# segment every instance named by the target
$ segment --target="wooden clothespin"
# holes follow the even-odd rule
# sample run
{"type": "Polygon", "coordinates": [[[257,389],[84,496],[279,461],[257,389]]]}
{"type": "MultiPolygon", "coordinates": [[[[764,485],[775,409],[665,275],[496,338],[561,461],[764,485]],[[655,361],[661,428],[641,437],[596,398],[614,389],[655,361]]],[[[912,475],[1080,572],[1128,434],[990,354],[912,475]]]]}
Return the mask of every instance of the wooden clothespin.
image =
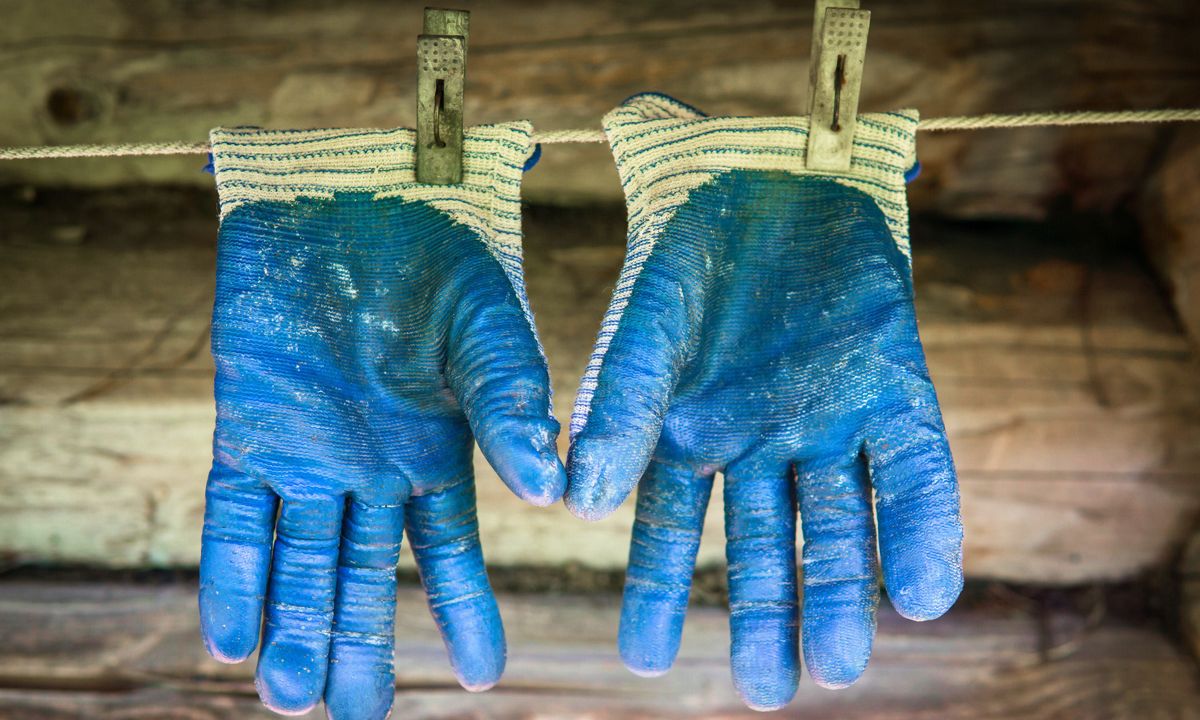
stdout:
{"type": "Polygon", "coordinates": [[[469,11],[425,8],[423,32],[418,38],[417,130],[416,177],[418,182],[444,185],[462,183],[463,125],[464,89],[469,29],[469,11]]]}
{"type": "Polygon", "coordinates": [[[859,9],[859,0],[816,0],[810,66],[810,121],[806,164],[809,169],[829,171],[847,170],[850,164],[871,12],[859,9]]]}

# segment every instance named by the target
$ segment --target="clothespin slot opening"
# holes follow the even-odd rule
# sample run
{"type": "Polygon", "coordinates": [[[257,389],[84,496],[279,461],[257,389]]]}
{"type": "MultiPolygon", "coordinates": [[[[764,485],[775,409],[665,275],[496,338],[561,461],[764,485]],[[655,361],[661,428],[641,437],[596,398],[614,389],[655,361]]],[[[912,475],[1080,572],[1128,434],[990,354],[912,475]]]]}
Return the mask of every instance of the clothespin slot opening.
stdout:
{"type": "Polygon", "coordinates": [[[845,84],[845,69],[846,55],[840,54],[837,59],[834,83],[834,92],[832,116],[830,129],[836,132],[841,131],[840,115],[842,91],[845,84]]]}
{"type": "Polygon", "coordinates": [[[859,0],[816,0],[810,70],[810,120],[806,164],[811,169],[830,171],[845,171],[850,165],[870,18],[870,12],[859,9],[859,0]]]}
{"type": "Polygon", "coordinates": [[[445,82],[443,78],[436,81],[435,102],[434,129],[434,137],[433,144],[435,147],[444,148],[446,143],[441,134],[442,124],[442,114],[444,110],[444,98],[445,82]]]}
{"type": "Polygon", "coordinates": [[[425,8],[423,33],[418,37],[417,129],[416,178],[418,182],[437,184],[456,184],[462,181],[463,124],[463,105],[469,25],[469,13],[465,11],[425,8]]]}

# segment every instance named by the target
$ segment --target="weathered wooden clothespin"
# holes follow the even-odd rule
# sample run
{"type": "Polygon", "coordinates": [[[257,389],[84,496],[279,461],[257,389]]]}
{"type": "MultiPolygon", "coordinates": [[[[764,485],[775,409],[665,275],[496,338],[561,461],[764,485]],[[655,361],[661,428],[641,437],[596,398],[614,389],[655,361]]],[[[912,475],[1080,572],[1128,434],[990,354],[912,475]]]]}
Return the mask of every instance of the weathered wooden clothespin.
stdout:
{"type": "Polygon", "coordinates": [[[468,11],[425,8],[423,33],[418,36],[417,71],[417,127],[416,178],[418,182],[444,185],[462,183],[463,125],[464,90],[470,17],[468,11]]]}
{"type": "Polygon", "coordinates": [[[859,9],[859,0],[816,0],[810,66],[810,121],[806,164],[809,169],[831,171],[847,170],[850,164],[871,12],[859,9]]]}

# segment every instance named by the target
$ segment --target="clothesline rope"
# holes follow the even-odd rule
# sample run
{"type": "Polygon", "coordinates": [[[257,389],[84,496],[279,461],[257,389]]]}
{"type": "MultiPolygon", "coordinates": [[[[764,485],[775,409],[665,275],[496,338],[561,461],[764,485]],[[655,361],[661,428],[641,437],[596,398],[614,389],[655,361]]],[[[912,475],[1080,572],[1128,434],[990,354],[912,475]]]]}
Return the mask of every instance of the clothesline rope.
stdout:
{"type": "MultiPolygon", "coordinates": [[[[917,130],[934,132],[984,129],[1183,122],[1200,122],[1200,108],[1148,110],[1057,112],[1010,114],[989,114],[974,116],[954,116],[927,118],[920,121],[917,130]]],[[[202,142],[166,142],[162,143],[138,143],[14,147],[0,148],[0,160],[207,154],[210,150],[209,144],[202,142]]],[[[603,130],[576,129],[568,130],[534,132],[534,142],[545,144],[581,143],[601,143],[607,140],[603,130]]]]}

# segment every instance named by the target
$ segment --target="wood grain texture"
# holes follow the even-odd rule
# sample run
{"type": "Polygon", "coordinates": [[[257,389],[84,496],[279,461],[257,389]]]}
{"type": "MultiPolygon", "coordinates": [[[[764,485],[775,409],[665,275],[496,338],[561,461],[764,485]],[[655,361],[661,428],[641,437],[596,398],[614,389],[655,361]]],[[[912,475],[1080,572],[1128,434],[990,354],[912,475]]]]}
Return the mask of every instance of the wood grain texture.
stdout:
{"type": "Polygon", "coordinates": [[[1139,215],[1144,227],[1143,239],[1157,270],[1171,291],[1175,307],[1194,345],[1200,349],[1200,127],[1189,127],[1177,129],[1162,155],[1162,160],[1141,196],[1139,215]]]}
{"type": "Polygon", "coordinates": [[[1177,620],[1184,641],[1195,657],[1200,658],[1200,533],[1192,535],[1185,545],[1176,569],[1179,594],[1177,608],[1179,613],[1177,620]]]}
{"type": "MultiPolygon", "coordinates": [[[[166,0],[9,0],[0,34],[0,145],[29,145],[92,142],[202,140],[215,124],[284,127],[412,125],[415,110],[415,39],[421,20],[420,8],[379,0],[285,4],[213,0],[183,4],[166,0]]],[[[793,115],[804,112],[812,2],[655,0],[641,3],[525,0],[464,1],[458,4],[473,11],[467,99],[468,124],[528,118],[543,130],[598,126],[600,116],[633,92],[663,90],[716,114],[793,115]]],[[[861,107],[872,111],[914,106],[927,116],[1000,112],[1200,106],[1200,58],[1193,45],[1200,7],[1189,0],[1009,0],[1001,13],[991,4],[940,0],[875,0],[861,107]]],[[[913,206],[963,216],[1041,216],[1054,202],[1105,208],[1132,195],[1152,167],[1162,128],[1126,127],[975,132],[922,136],[920,150],[926,178],[913,189],[913,206]]],[[[199,157],[6,163],[0,166],[0,180],[44,184],[109,185],[143,181],[206,184],[199,157]]],[[[574,145],[550,147],[524,188],[531,201],[618,200],[620,191],[607,147],[574,145]]]]}
{"type": "MultiPolygon", "coordinates": [[[[1099,222],[1094,226],[1066,225],[966,226],[916,223],[914,241],[920,327],[962,480],[968,575],[1055,584],[1124,578],[1169,561],[1195,522],[1200,503],[1200,368],[1149,272],[1125,249],[1133,240],[1099,222]]],[[[196,564],[213,420],[212,367],[207,345],[216,229],[211,195],[147,190],[0,202],[4,263],[0,265],[0,551],[21,560],[139,567],[196,564]]],[[[624,219],[620,209],[569,211],[534,207],[526,216],[527,278],[555,387],[555,411],[564,423],[623,255],[624,219]]],[[[494,565],[625,567],[632,502],[603,523],[579,523],[560,506],[540,510],[516,501],[484,462],[477,458],[481,526],[487,558],[494,565]]],[[[721,493],[715,492],[701,550],[701,564],[723,563],[721,493]]]]}
{"type": "MultiPolygon", "coordinates": [[[[804,678],[797,699],[777,717],[933,720],[996,718],[1093,720],[1200,717],[1200,692],[1191,660],[1150,626],[1112,617],[1096,623],[1071,609],[994,601],[964,604],[939,621],[915,625],[884,608],[875,653],[863,680],[845,691],[823,691],[804,678]]],[[[140,718],[191,720],[275,717],[259,705],[251,683],[254,659],[237,666],[222,665],[204,656],[198,634],[193,583],[146,587],[91,583],[0,582],[0,716],[5,720],[109,720],[140,718]]],[[[691,607],[678,663],[669,675],[648,681],[627,673],[616,658],[617,597],[501,595],[500,604],[509,637],[509,667],[501,684],[488,693],[473,696],[457,688],[419,589],[402,586],[397,611],[397,688],[395,717],[410,718],[742,718],[761,717],[739,705],[729,678],[727,611],[716,607],[691,607]]]]}

